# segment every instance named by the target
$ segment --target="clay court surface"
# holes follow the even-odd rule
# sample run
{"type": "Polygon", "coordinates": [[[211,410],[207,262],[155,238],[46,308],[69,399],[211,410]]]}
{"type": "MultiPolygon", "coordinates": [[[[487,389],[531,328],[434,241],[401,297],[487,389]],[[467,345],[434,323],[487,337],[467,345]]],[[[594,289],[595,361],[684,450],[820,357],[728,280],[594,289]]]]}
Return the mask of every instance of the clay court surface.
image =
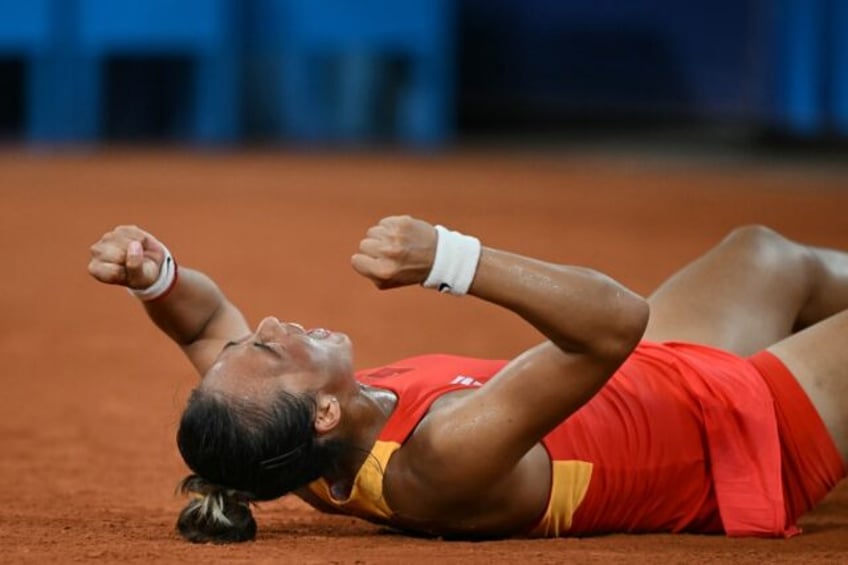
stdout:
{"type": "Polygon", "coordinates": [[[655,535],[465,543],[405,537],[353,519],[321,516],[291,498],[258,507],[259,536],[256,542],[234,546],[194,546],[178,539],[172,527],[182,502],[173,489],[186,472],[173,440],[182,404],[197,379],[177,348],[148,323],[139,305],[121,289],[97,284],[86,272],[89,245],[115,224],[135,223],[160,236],[180,262],[209,272],[255,324],[265,314],[348,332],[357,346],[357,365],[364,368],[413,354],[439,351],[496,358],[511,357],[538,339],[521,321],[488,305],[411,288],[381,293],[351,271],[348,260],[367,227],[386,214],[409,213],[476,234],[487,244],[556,261],[582,263],[606,271],[645,294],[673,270],[741,223],[764,223],[810,243],[848,249],[848,168],[833,164],[817,167],[774,159],[710,161],[573,151],[464,153],[435,157],[392,155],[326,156],[279,153],[229,154],[129,151],[41,155],[10,151],[0,154],[0,253],[5,265],[0,283],[0,563],[60,563],[86,561],[118,563],[564,563],[848,563],[848,481],[803,520],[804,535],[788,540],[729,539],[721,537],[655,535]]]}

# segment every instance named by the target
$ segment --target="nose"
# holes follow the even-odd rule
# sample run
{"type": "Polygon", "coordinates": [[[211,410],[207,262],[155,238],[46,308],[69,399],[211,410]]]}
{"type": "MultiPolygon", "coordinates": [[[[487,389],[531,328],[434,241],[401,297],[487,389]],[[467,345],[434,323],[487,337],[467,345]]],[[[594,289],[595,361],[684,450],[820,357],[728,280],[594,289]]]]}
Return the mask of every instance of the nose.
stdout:
{"type": "Polygon", "coordinates": [[[265,340],[277,338],[278,339],[284,336],[296,335],[306,333],[302,325],[294,323],[284,323],[274,316],[268,316],[261,321],[257,329],[256,334],[257,338],[261,340],[265,340]]]}
{"type": "Polygon", "coordinates": [[[284,332],[283,327],[278,318],[274,316],[269,316],[262,319],[257,328],[256,334],[259,339],[264,340],[278,336],[279,334],[284,332]]]}

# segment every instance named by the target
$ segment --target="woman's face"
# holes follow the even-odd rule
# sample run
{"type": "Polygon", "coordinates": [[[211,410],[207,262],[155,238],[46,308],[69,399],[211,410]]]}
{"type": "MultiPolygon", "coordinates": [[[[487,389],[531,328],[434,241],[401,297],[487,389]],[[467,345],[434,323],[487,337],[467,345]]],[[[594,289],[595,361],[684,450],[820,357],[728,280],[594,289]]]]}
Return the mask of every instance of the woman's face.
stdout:
{"type": "Polygon", "coordinates": [[[268,398],[282,390],[295,394],[305,392],[324,392],[336,394],[353,384],[352,349],[348,335],[323,329],[306,330],[298,324],[283,323],[274,317],[267,317],[261,321],[255,332],[239,340],[226,344],[216,360],[204,377],[201,386],[218,390],[227,395],[234,395],[245,400],[268,398]]]}

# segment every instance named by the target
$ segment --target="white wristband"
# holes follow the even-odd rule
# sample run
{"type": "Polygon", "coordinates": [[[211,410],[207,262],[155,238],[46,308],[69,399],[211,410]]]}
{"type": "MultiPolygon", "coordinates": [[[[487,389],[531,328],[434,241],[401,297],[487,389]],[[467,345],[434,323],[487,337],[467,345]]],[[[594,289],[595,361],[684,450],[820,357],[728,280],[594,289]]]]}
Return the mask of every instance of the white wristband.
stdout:
{"type": "Polygon", "coordinates": [[[168,249],[163,245],[163,249],[165,257],[160,268],[159,274],[155,282],[148,287],[143,289],[136,289],[128,288],[129,292],[141,300],[147,302],[155,300],[167,294],[177,282],[177,265],[168,249]]]}
{"type": "Polygon", "coordinates": [[[440,225],[435,226],[437,233],[437,245],[433,265],[427,279],[421,284],[425,287],[437,289],[441,292],[445,292],[455,295],[463,295],[467,293],[474,278],[481,253],[481,244],[477,238],[447,229],[440,225]]]}

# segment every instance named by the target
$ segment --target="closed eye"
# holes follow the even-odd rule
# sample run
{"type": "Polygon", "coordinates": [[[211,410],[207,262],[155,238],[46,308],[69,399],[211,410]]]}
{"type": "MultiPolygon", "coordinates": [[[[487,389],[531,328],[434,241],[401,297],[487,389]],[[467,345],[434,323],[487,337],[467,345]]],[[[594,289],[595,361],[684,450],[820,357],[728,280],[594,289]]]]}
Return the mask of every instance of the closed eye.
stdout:
{"type": "Polygon", "coordinates": [[[249,335],[238,340],[232,341],[228,341],[222,348],[221,352],[225,351],[228,348],[242,343],[249,339],[250,335],[249,335]]]}
{"type": "Polygon", "coordinates": [[[265,343],[256,341],[252,343],[253,346],[269,352],[275,356],[281,358],[282,356],[280,352],[276,348],[269,345],[265,343]]]}
{"type": "MultiPolygon", "coordinates": [[[[282,353],[275,347],[266,343],[259,341],[254,341],[251,345],[257,348],[270,353],[279,358],[283,357],[282,353]]],[[[239,340],[227,342],[223,347],[219,356],[223,354],[230,347],[242,344],[252,336],[247,336],[239,340]]]]}

